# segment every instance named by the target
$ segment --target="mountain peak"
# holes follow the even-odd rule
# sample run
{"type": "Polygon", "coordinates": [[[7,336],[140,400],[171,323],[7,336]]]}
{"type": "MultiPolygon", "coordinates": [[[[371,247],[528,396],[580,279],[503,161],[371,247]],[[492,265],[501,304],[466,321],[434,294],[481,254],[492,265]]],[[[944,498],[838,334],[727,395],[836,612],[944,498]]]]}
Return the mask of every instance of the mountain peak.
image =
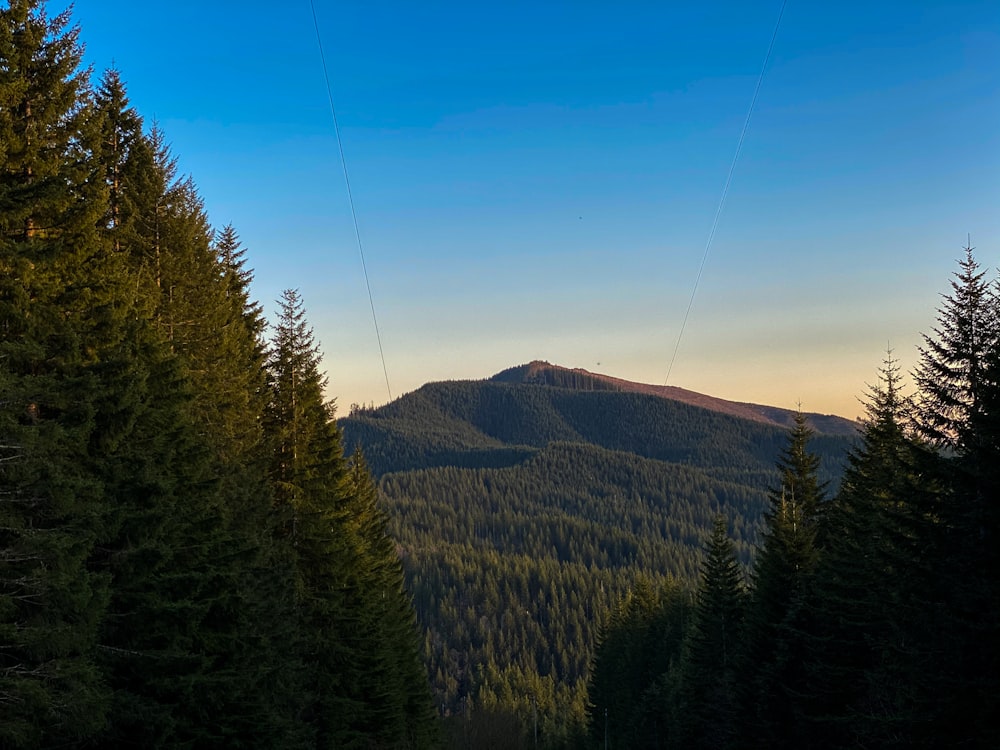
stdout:
{"type": "MultiPolygon", "coordinates": [[[[503,370],[488,380],[495,382],[529,384],[577,390],[630,392],[659,397],[758,422],[791,428],[795,411],[778,407],[731,401],[699,393],[675,386],[643,384],[589,371],[581,368],[567,368],[541,360],[535,360],[528,363],[503,370]]],[[[807,417],[813,428],[824,434],[853,435],[856,431],[855,423],[839,416],[807,413],[807,417]]]]}
{"type": "Polygon", "coordinates": [[[575,390],[609,390],[618,391],[627,390],[618,386],[612,378],[577,368],[571,369],[552,364],[542,360],[535,360],[527,364],[505,369],[488,380],[495,382],[544,385],[567,388],[575,390]]]}

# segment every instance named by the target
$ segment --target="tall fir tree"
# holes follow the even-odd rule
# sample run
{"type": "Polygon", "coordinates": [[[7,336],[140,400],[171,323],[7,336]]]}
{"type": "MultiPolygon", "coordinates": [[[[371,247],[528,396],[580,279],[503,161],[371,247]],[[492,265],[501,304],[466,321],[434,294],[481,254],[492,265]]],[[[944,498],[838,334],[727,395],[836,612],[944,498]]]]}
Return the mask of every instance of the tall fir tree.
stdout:
{"type": "Polygon", "coordinates": [[[208,397],[195,402],[217,454],[220,496],[225,503],[232,532],[243,543],[242,562],[249,574],[240,578],[240,642],[246,644],[233,656],[241,672],[239,683],[244,689],[238,700],[256,717],[252,721],[257,742],[270,735],[270,746],[297,747],[311,739],[311,730],[297,720],[304,693],[304,666],[296,646],[299,635],[295,620],[294,583],[296,576],[292,549],[288,541],[275,533],[274,495],[268,479],[268,454],[264,434],[264,418],[268,401],[264,311],[249,295],[253,274],[246,266],[246,253],[234,228],[230,224],[215,236],[212,247],[218,271],[206,280],[212,288],[206,296],[218,306],[210,317],[217,324],[190,359],[207,374],[201,381],[208,397]]]}
{"type": "Polygon", "coordinates": [[[606,741],[610,747],[652,747],[669,746],[683,740],[685,736],[679,729],[684,709],[677,695],[680,688],[683,646],[692,615],[691,594],[673,582],[657,592],[647,578],[639,578],[613,609],[608,620],[601,629],[588,680],[588,729],[590,746],[603,747],[606,741]]]}
{"type": "Polygon", "coordinates": [[[915,378],[920,390],[918,424],[923,435],[935,444],[957,455],[974,454],[985,437],[977,429],[979,420],[986,417],[987,398],[990,382],[988,373],[1000,330],[998,326],[995,284],[987,279],[969,246],[950,285],[951,289],[938,312],[938,324],[930,335],[925,335],[915,378]]]}
{"type": "MultiPolygon", "coordinates": [[[[122,77],[114,70],[105,73],[96,99],[100,139],[96,156],[110,195],[110,209],[101,224],[115,251],[126,257],[139,315],[149,318],[175,357],[176,390],[186,395],[174,406],[199,436],[204,453],[180,470],[195,486],[184,490],[198,505],[189,529],[159,525],[168,548],[186,535],[210,552],[211,561],[203,564],[207,581],[215,577],[216,595],[202,588],[200,592],[215,601],[190,617],[201,630],[187,638],[213,676],[196,697],[176,695],[177,705],[170,706],[169,681],[154,689],[124,672],[126,659],[110,665],[140,708],[124,708],[116,723],[127,726],[130,716],[169,712],[172,737],[187,734],[196,741],[233,743],[253,736],[256,742],[294,746],[304,739],[297,718],[301,669],[297,661],[290,591],[292,574],[289,554],[267,529],[272,520],[271,492],[267,482],[262,422],[265,394],[263,315],[248,293],[251,279],[236,232],[229,226],[212,243],[212,233],[192,180],[177,178],[176,164],[158,127],[145,136],[141,117],[130,107],[122,77]]],[[[158,731],[156,721],[140,721],[143,730],[158,731]]],[[[156,574],[148,567],[132,576],[133,580],[156,574]]],[[[154,536],[132,535],[155,547],[154,536]]],[[[193,580],[189,590],[200,591],[193,580]]]]}
{"type": "Polygon", "coordinates": [[[325,379],[319,369],[320,356],[299,293],[293,290],[284,292],[268,361],[270,399],[265,416],[271,454],[270,477],[275,489],[280,535],[290,543],[296,571],[296,611],[302,639],[308,697],[301,716],[315,731],[317,748],[362,747],[365,739],[361,724],[367,708],[364,698],[356,695],[353,687],[362,680],[360,668],[364,637],[361,614],[353,604],[350,585],[357,542],[349,537],[345,524],[345,503],[349,490],[349,480],[338,428],[323,393],[325,379]]]}
{"type": "Polygon", "coordinates": [[[682,703],[680,714],[685,746],[696,748],[734,748],[737,738],[738,705],[736,687],[738,656],[741,645],[746,602],[743,573],[736,557],[734,546],[728,535],[725,518],[719,514],[714,520],[712,534],[706,545],[705,556],[697,592],[693,620],[686,644],[683,670],[682,703]]]}
{"type": "Polygon", "coordinates": [[[0,10],[0,378],[4,386],[0,402],[0,555],[0,711],[0,744],[13,747],[51,746],[92,737],[104,722],[108,699],[93,658],[98,628],[108,596],[108,579],[88,569],[86,560],[105,533],[109,503],[103,487],[90,470],[108,440],[114,441],[123,428],[115,419],[128,411],[129,383],[108,374],[122,365],[120,350],[129,306],[122,296],[123,269],[102,244],[96,227],[107,206],[104,188],[93,179],[89,157],[94,142],[90,114],[91,101],[76,30],[66,12],[51,19],[37,0],[15,0],[0,10]],[[119,398],[122,404],[113,415],[101,413],[101,406],[119,398]]]}
{"type": "Polygon", "coordinates": [[[805,693],[815,747],[911,747],[920,744],[932,706],[924,673],[933,653],[933,632],[927,629],[927,614],[932,605],[925,592],[935,572],[925,555],[932,537],[934,485],[920,468],[926,448],[913,433],[913,404],[902,392],[898,366],[890,352],[882,366],[878,383],[870,388],[858,446],[849,455],[844,479],[824,518],[824,549],[808,604],[814,610],[816,626],[808,642],[809,685],[805,693]]]}
{"type": "Polygon", "coordinates": [[[130,164],[136,149],[140,148],[143,140],[142,119],[130,104],[119,71],[110,68],[103,76],[95,96],[95,109],[97,114],[99,139],[96,160],[103,170],[108,192],[108,210],[101,223],[103,228],[112,232],[112,243],[114,251],[119,252],[123,249],[123,230],[134,213],[132,200],[130,164]]]}
{"type": "Polygon", "coordinates": [[[412,603],[404,585],[402,564],[394,541],[389,534],[389,517],[378,501],[378,490],[361,451],[357,448],[350,459],[348,470],[348,493],[345,505],[345,523],[347,532],[356,545],[354,569],[356,573],[353,589],[363,620],[363,632],[368,633],[371,644],[361,653],[365,663],[360,681],[354,685],[354,691],[367,705],[366,733],[376,745],[388,747],[427,748],[436,746],[437,729],[426,669],[420,657],[420,642],[412,603]]]}
{"type": "Polygon", "coordinates": [[[144,136],[141,117],[129,106],[124,84],[115,70],[102,79],[95,115],[100,140],[94,157],[110,196],[109,210],[100,222],[102,233],[127,265],[137,318],[147,320],[163,354],[150,347],[134,354],[151,368],[146,399],[155,406],[136,430],[155,423],[153,432],[141,432],[109,481],[117,496],[118,531],[95,563],[117,581],[104,634],[103,664],[117,699],[104,744],[113,745],[133,736],[151,744],[185,742],[203,745],[263,742],[295,746],[295,664],[288,647],[291,606],[281,612],[291,572],[266,530],[271,504],[265,473],[261,421],[264,399],[262,316],[248,298],[249,280],[234,231],[225,234],[230,247],[216,251],[193,182],[176,180],[174,164],[158,132],[144,136]],[[165,469],[172,472],[171,482],[157,477],[165,469]]]}
{"type": "Polygon", "coordinates": [[[218,307],[216,327],[204,348],[212,358],[201,366],[212,373],[213,380],[204,384],[216,400],[215,412],[208,421],[222,425],[216,440],[222,451],[222,458],[229,461],[245,462],[252,454],[256,464],[262,461],[263,430],[262,415],[267,401],[264,332],[266,327],[262,307],[249,295],[253,274],[246,266],[246,252],[233,225],[227,225],[214,238],[212,246],[216,264],[213,279],[218,307]]]}
{"type": "Polygon", "coordinates": [[[176,179],[175,164],[157,128],[147,137],[116,70],[106,74],[95,97],[88,87],[76,31],[67,12],[49,20],[39,0],[15,0],[0,12],[0,552],[0,744],[6,747],[97,746],[276,747],[367,746],[369,729],[385,743],[425,748],[431,740],[412,651],[412,621],[387,535],[361,468],[349,481],[335,423],[305,362],[304,402],[319,394],[297,427],[311,426],[306,462],[274,489],[264,430],[271,389],[265,378],[261,309],[248,298],[250,278],[236,232],[228,227],[214,239],[193,181],[176,179]]]}
{"type": "Polygon", "coordinates": [[[325,379],[319,370],[320,356],[298,292],[285,291],[268,361],[270,398],[265,421],[271,452],[270,474],[275,490],[280,536],[290,545],[296,569],[296,606],[309,695],[301,716],[314,730],[318,748],[388,747],[429,748],[437,741],[426,674],[419,660],[414,614],[404,587],[401,564],[387,529],[387,517],[378,505],[377,490],[362,456],[357,452],[349,466],[345,459],[332,405],[324,400],[325,379]]]}
{"type": "Polygon", "coordinates": [[[1000,540],[1000,303],[996,281],[989,281],[974,256],[972,246],[968,246],[938,314],[938,325],[925,337],[916,374],[920,395],[917,414],[919,430],[938,450],[929,456],[925,469],[942,484],[937,511],[941,524],[941,542],[929,552],[936,557],[936,575],[930,584],[945,605],[941,611],[941,643],[945,648],[938,665],[940,699],[935,735],[953,741],[1000,743],[995,716],[1000,709],[1000,540]]]}
{"type": "Polygon", "coordinates": [[[769,493],[770,507],[765,513],[765,524],[751,576],[751,592],[740,672],[741,713],[746,742],[753,746],[795,746],[801,743],[804,721],[796,696],[806,687],[802,658],[802,630],[807,627],[809,614],[802,605],[818,560],[817,529],[825,488],[818,478],[819,457],[809,451],[808,444],[814,433],[807,423],[805,415],[798,412],[788,442],[777,460],[781,483],[769,493]]]}

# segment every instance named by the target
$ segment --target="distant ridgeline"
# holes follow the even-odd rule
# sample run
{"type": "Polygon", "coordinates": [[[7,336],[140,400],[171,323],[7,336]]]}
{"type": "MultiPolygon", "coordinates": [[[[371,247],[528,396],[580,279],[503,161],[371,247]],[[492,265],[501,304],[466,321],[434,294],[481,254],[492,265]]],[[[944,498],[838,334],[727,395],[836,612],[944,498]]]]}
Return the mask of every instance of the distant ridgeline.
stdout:
{"type": "MultiPolygon", "coordinates": [[[[726,401],[675,387],[645,385],[537,361],[501,372],[486,381],[454,381],[431,383],[378,409],[357,409],[340,421],[347,446],[361,445],[376,476],[431,467],[494,468],[519,465],[553,442],[565,442],[630,453],[646,458],[698,467],[718,476],[721,468],[729,479],[743,471],[740,481],[764,490],[775,473],[774,460],[786,440],[795,413],[791,410],[726,401]]],[[[832,415],[806,414],[817,434],[810,448],[822,458],[821,478],[835,483],[841,474],[843,457],[856,431],[855,422],[832,415]]]]}
{"type": "MultiPolygon", "coordinates": [[[[441,707],[458,714],[470,703],[488,708],[535,697],[549,735],[566,730],[566,723],[583,716],[586,672],[600,623],[615,601],[641,574],[657,582],[669,577],[695,582],[703,544],[717,511],[728,516],[739,556],[748,563],[767,501],[765,492],[779,484],[774,462],[787,442],[794,411],[726,401],[674,387],[645,385],[537,361],[503,371],[488,380],[431,383],[378,409],[357,409],[340,422],[348,451],[360,444],[379,483],[403,555],[407,579],[425,635],[431,676],[441,707]]],[[[809,414],[815,434],[809,448],[821,458],[820,476],[834,492],[856,432],[855,423],[839,417],[809,414]]]]}

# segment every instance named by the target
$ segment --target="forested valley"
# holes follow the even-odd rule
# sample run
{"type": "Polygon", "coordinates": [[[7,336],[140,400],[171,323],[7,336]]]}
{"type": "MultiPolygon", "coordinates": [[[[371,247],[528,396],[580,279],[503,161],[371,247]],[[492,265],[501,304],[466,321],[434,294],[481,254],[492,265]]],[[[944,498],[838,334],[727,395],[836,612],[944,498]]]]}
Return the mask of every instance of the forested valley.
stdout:
{"type": "MultiPolygon", "coordinates": [[[[731,518],[740,561],[750,564],[769,488],[780,479],[774,462],[797,415],[777,409],[753,419],[728,413],[746,405],[717,403],[714,410],[644,392],[642,386],[536,361],[485,380],[430,384],[379,409],[356,408],[342,422],[346,445],[360,444],[381,484],[425,639],[425,652],[437,704],[452,730],[476,737],[479,725],[530,724],[543,740],[572,736],[586,723],[588,670],[601,627],[620,598],[641,581],[655,588],[671,583],[690,588],[697,580],[704,537],[718,511],[731,518]]],[[[857,427],[847,420],[808,414],[828,431],[811,441],[821,458],[817,471],[824,482],[837,482],[857,427]]]]}
{"type": "Polygon", "coordinates": [[[1000,547],[1000,286],[967,248],[920,353],[911,394],[890,352],[864,398],[867,412],[856,426],[824,415],[672,397],[593,374],[533,363],[482,381],[430,384],[379,409],[359,407],[337,422],[302,297],[288,289],[272,322],[251,295],[252,273],[235,227],[213,228],[193,179],[179,174],[165,134],[130,106],[122,73],[110,69],[92,81],[70,13],[49,17],[41,0],[11,0],[0,12],[0,748],[710,748],[999,747],[1000,547]]]}
{"type": "Polygon", "coordinates": [[[432,684],[453,747],[993,747],[997,742],[996,515],[998,448],[995,427],[1000,349],[1000,294],[967,249],[914,375],[919,392],[907,396],[895,359],[888,353],[866,398],[866,416],[849,432],[827,416],[796,413],[755,421],[614,387],[599,376],[537,363],[483,381],[431,384],[380,409],[355,408],[343,424],[346,441],[366,446],[390,512],[425,639],[432,684]]]}

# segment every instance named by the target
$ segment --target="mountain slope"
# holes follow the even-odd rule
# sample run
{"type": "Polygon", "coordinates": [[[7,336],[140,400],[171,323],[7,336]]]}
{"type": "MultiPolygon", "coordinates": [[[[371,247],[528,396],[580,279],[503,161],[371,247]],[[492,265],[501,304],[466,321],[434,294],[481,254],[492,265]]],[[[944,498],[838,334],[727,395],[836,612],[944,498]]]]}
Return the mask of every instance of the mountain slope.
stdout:
{"type": "MultiPolygon", "coordinates": [[[[616,599],[642,575],[655,581],[696,578],[701,545],[716,512],[726,514],[742,561],[749,563],[768,488],[776,483],[775,459],[787,440],[786,410],[729,402],[678,389],[669,390],[534,362],[482,381],[431,383],[379,409],[357,410],[341,422],[347,448],[360,444],[380,482],[425,637],[426,659],[440,705],[446,713],[464,711],[472,704],[507,707],[524,695],[536,696],[541,725],[553,737],[583,715],[586,672],[600,625],[616,599]]],[[[834,434],[818,432],[811,448],[822,457],[822,477],[835,483],[854,428],[849,421],[818,415],[811,420],[834,434]]]]}
{"type": "MultiPolygon", "coordinates": [[[[638,393],[667,399],[725,414],[790,429],[793,424],[794,411],[777,407],[730,401],[673,386],[661,386],[637,383],[580,369],[568,369],[537,360],[530,363],[505,370],[493,376],[491,380],[497,382],[539,384],[583,390],[599,390],[638,393]]],[[[810,422],[817,431],[824,434],[852,436],[856,430],[856,423],[838,416],[809,413],[810,422]]]]}
{"type": "MultiPolygon", "coordinates": [[[[456,381],[431,383],[378,409],[357,410],[341,421],[347,445],[361,444],[376,475],[435,466],[505,466],[518,463],[553,441],[583,443],[663,461],[687,463],[715,470],[744,470],[749,478],[772,470],[774,458],[783,443],[792,412],[771,407],[729,402],[687,391],[673,389],[670,396],[663,395],[659,386],[646,386],[575,370],[534,363],[505,371],[487,381],[456,381]]],[[[826,480],[839,476],[839,462],[854,430],[853,423],[839,417],[808,415],[818,434],[812,448],[824,459],[823,471],[826,480]]]]}

